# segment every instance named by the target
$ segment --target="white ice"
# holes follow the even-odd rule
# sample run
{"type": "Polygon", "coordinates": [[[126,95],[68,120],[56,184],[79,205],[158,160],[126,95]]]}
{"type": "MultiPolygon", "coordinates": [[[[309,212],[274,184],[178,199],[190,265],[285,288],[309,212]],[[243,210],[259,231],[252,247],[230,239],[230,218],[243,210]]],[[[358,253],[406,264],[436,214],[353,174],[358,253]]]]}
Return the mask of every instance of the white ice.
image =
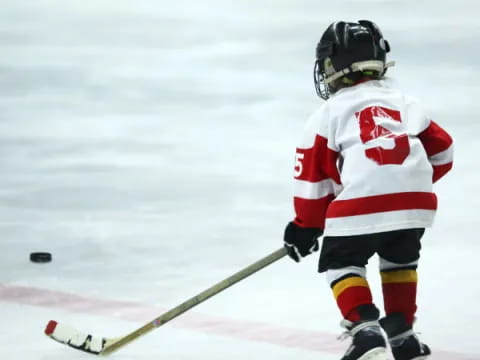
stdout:
{"type": "MultiPolygon", "coordinates": [[[[441,204],[435,226],[425,234],[420,270],[417,328],[436,354],[432,359],[466,360],[480,359],[478,328],[480,321],[478,212],[480,104],[478,1],[410,1],[220,0],[138,1],[116,0],[1,0],[0,13],[0,359],[42,360],[59,359],[87,359],[91,357],[54,342],[42,334],[49,319],[65,322],[87,332],[112,337],[128,333],[176,305],[280,247],[283,229],[293,214],[291,201],[293,154],[305,120],[320,102],[313,91],[312,70],[315,45],[326,26],[336,20],[372,19],[379,24],[392,47],[391,57],[398,64],[388,72],[400,86],[426,102],[436,120],[456,137],[455,169],[435,187],[441,204]],[[50,251],[54,261],[48,264],[29,263],[28,256],[31,251],[50,251]]],[[[346,344],[337,342],[340,318],[324,276],[316,273],[317,254],[298,265],[284,258],[112,355],[118,359],[339,359],[346,344]]],[[[373,291],[381,307],[377,263],[373,260],[368,269],[373,291]]]]}

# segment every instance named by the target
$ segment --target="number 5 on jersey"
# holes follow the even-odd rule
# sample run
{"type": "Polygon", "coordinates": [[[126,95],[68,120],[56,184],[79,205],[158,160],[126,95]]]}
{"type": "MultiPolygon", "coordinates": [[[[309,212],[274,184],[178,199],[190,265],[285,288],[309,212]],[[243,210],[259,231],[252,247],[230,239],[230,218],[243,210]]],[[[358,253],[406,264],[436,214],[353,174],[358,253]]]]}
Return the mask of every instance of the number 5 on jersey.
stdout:
{"type": "Polygon", "coordinates": [[[394,143],[394,148],[388,149],[379,146],[366,149],[365,153],[368,158],[374,161],[379,165],[387,165],[391,164],[400,165],[406,160],[410,152],[410,147],[408,137],[406,133],[395,134],[386,128],[375,123],[375,118],[381,118],[387,121],[401,122],[401,116],[399,111],[379,106],[372,106],[364,109],[359,112],[355,113],[357,119],[361,130],[360,135],[362,142],[365,144],[373,140],[381,138],[393,139],[394,143]]]}
{"type": "Polygon", "coordinates": [[[303,165],[302,161],[304,158],[304,154],[302,153],[296,153],[295,156],[295,160],[294,175],[295,177],[299,177],[301,174],[303,170],[303,165]]]}

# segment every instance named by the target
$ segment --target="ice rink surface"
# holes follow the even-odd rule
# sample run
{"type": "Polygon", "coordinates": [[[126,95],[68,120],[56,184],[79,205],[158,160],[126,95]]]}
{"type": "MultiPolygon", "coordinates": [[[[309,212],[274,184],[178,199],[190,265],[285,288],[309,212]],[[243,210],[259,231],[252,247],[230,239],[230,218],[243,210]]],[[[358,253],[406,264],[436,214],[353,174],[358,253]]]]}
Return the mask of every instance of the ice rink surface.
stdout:
{"type": "MultiPolygon", "coordinates": [[[[316,41],[332,21],[368,18],[378,23],[392,47],[390,58],[398,63],[388,74],[404,89],[425,101],[435,119],[456,138],[456,161],[452,172],[435,187],[440,202],[435,226],[425,234],[420,269],[417,329],[434,350],[433,360],[480,360],[478,325],[480,321],[478,213],[480,101],[478,62],[480,26],[478,1],[344,1],[285,0],[229,1],[225,0],[153,1],[100,0],[70,1],[2,0],[0,10],[0,316],[0,359],[38,360],[87,359],[91,356],[53,342],[42,334],[48,319],[66,322],[86,332],[112,337],[128,333],[176,305],[280,247],[284,227],[294,214],[291,205],[293,154],[307,116],[321,103],[315,94],[311,75],[316,41]],[[50,251],[54,260],[48,264],[29,263],[31,251],[50,251]]],[[[298,265],[284,258],[112,355],[116,359],[277,359],[339,359],[349,342],[338,342],[340,316],[324,277],[316,273],[317,254],[298,265]]],[[[381,307],[377,261],[368,264],[372,289],[381,307]]]]}

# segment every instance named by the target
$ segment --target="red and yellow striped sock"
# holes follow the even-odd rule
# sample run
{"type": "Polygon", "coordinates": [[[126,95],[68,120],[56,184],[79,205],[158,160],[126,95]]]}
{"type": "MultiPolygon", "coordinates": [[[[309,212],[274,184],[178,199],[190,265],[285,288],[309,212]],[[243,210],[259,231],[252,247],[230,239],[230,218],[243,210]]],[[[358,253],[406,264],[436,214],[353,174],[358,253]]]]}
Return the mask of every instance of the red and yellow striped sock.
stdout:
{"type": "Polygon", "coordinates": [[[396,270],[381,271],[382,286],[385,312],[387,315],[396,312],[400,312],[404,314],[408,323],[413,324],[415,312],[417,308],[416,304],[417,278],[417,273],[415,269],[394,269],[396,270]]]}
{"type": "Polygon", "coordinates": [[[347,274],[347,275],[331,283],[331,287],[338,306],[344,318],[353,322],[360,321],[360,315],[356,309],[358,306],[363,305],[372,304],[372,295],[368,283],[366,279],[356,274],[347,274]]]}

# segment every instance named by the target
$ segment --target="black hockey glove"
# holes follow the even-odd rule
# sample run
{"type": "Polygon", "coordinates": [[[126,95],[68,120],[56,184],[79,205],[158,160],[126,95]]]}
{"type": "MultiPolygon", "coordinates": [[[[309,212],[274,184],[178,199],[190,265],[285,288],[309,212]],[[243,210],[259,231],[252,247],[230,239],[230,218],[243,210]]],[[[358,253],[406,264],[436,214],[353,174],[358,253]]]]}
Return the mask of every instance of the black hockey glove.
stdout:
{"type": "Polygon", "coordinates": [[[319,228],[303,228],[297,225],[293,222],[289,222],[285,230],[284,237],[284,247],[286,248],[288,256],[297,262],[300,262],[300,258],[308,255],[318,250],[319,248],[318,237],[323,234],[323,230],[319,228]]]}

